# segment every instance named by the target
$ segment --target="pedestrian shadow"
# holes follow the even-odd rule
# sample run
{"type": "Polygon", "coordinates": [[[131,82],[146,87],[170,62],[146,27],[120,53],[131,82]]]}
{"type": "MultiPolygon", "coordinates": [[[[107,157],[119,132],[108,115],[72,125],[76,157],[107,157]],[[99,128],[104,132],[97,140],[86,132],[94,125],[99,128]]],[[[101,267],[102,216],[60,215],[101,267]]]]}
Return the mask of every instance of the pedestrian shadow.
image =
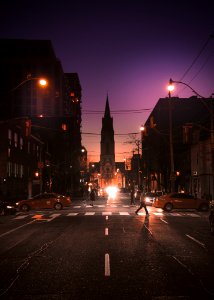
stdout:
{"type": "Polygon", "coordinates": [[[145,235],[152,236],[152,233],[149,227],[150,223],[150,219],[148,215],[147,217],[146,214],[143,221],[142,219],[142,224],[141,233],[145,235]]]}

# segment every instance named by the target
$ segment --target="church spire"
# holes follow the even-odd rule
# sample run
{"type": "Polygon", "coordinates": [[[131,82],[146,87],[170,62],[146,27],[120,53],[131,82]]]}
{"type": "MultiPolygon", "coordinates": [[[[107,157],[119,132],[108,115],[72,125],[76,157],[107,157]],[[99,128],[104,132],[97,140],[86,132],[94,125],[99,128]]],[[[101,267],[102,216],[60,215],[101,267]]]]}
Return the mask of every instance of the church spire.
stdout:
{"type": "Polygon", "coordinates": [[[108,96],[107,94],[106,104],[105,108],[105,112],[104,117],[107,118],[105,117],[109,118],[110,116],[110,110],[108,96]]]}

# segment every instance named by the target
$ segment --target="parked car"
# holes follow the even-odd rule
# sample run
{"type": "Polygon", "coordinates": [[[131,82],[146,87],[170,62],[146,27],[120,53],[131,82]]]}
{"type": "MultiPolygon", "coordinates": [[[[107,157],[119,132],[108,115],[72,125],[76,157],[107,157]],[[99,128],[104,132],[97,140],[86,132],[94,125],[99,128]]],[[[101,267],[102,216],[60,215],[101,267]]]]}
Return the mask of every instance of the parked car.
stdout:
{"type": "Polygon", "coordinates": [[[16,212],[16,204],[10,201],[4,200],[0,200],[0,215],[4,215],[15,214],[16,212]]]}
{"type": "Polygon", "coordinates": [[[158,196],[154,201],[153,204],[154,207],[163,209],[166,211],[170,211],[173,209],[195,209],[203,211],[208,211],[209,209],[209,201],[205,199],[200,199],[193,196],[189,194],[183,193],[171,193],[162,196],[158,196]]]}
{"type": "Polygon", "coordinates": [[[16,203],[17,206],[20,211],[27,211],[31,209],[40,209],[53,208],[57,210],[61,210],[63,207],[67,207],[71,205],[71,200],[70,196],[66,196],[54,193],[42,193],[37,195],[32,198],[24,200],[21,200],[16,203]]]}

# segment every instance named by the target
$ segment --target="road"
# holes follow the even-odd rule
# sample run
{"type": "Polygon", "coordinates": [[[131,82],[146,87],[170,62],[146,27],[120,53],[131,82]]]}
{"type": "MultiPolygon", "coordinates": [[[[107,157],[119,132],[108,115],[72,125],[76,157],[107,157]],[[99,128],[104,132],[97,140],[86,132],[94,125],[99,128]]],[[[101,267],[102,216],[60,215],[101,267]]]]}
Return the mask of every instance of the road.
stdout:
{"type": "Polygon", "coordinates": [[[209,234],[208,213],[191,210],[166,212],[149,206],[150,217],[146,217],[143,209],[139,215],[135,215],[136,206],[129,206],[129,195],[121,193],[115,201],[109,201],[105,198],[100,198],[96,200],[93,207],[89,203],[85,203],[80,200],[74,200],[71,207],[60,211],[50,210],[31,211],[10,216],[0,216],[0,299],[20,299],[25,300],[34,299],[86,300],[97,299],[154,299],[158,300],[185,299],[214,299],[214,237],[209,234]]]}

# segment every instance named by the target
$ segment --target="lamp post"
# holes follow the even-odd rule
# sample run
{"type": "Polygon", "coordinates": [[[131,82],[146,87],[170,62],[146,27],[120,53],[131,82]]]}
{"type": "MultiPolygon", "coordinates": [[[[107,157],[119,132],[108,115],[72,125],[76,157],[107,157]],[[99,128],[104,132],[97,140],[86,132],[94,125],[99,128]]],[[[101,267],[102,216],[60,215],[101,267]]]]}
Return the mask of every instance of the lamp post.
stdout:
{"type": "Polygon", "coordinates": [[[140,176],[141,174],[141,184],[143,188],[143,136],[145,128],[142,124],[140,128],[141,134],[141,158],[140,162],[141,160],[140,166],[141,172],[140,176]]]}
{"type": "Polygon", "coordinates": [[[175,191],[175,179],[174,162],[174,156],[173,143],[172,126],[172,115],[171,98],[171,93],[174,89],[174,86],[171,84],[169,84],[168,87],[168,95],[169,113],[169,137],[170,155],[170,183],[171,183],[170,187],[170,191],[173,192],[175,191]]]}
{"type": "MultiPolygon", "coordinates": [[[[208,105],[203,99],[206,99],[196,91],[189,85],[186,83],[181,81],[177,81],[173,80],[170,78],[168,86],[169,96],[169,100],[171,103],[171,93],[174,89],[174,83],[177,84],[181,84],[189,88],[195,95],[199,97],[200,101],[201,101],[208,111],[210,115],[210,131],[211,137],[210,135],[211,143],[211,150],[212,158],[211,156],[212,162],[212,173],[214,170],[214,127],[213,112],[213,108],[208,105]]],[[[173,151],[172,134],[172,127],[171,110],[171,106],[169,110],[170,112],[170,119],[169,121],[171,125],[170,126],[170,147],[171,165],[173,160],[173,169],[174,167],[173,151]],[[172,150],[172,154],[171,152],[172,150]]],[[[214,181],[213,183],[213,191],[214,189],[214,181]]],[[[213,192],[213,197],[214,195],[214,190],[213,192]]],[[[171,170],[172,172],[172,167],[171,170]]]]}

